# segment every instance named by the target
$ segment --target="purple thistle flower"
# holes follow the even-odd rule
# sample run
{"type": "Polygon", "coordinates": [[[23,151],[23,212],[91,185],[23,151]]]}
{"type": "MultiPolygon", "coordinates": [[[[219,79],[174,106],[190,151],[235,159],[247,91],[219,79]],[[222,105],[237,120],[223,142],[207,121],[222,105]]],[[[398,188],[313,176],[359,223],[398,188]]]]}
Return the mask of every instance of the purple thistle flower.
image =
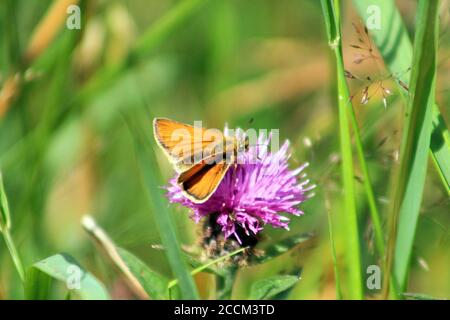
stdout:
{"type": "Polygon", "coordinates": [[[263,135],[260,135],[258,145],[249,147],[248,151],[239,155],[238,166],[231,166],[216,191],[206,202],[198,204],[191,201],[184,196],[177,182],[177,177],[170,180],[167,195],[171,203],[178,203],[191,209],[193,213],[191,217],[197,223],[203,218],[212,214],[217,216],[216,223],[220,225],[226,239],[233,235],[238,242],[243,244],[237,232],[238,228],[243,230],[247,236],[256,235],[263,229],[263,225],[269,224],[275,227],[289,230],[288,226],[290,219],[279,214],[286,213],[298,216],[304,213],[297,206],[309,198],[308,192],[316,186],[308,186],[309,180],[305,179],[307,174],[297,177],[308,165],[307,163],[294,170],[288,169],[288,160],[290,156],[288,152],[289,143],[288,141],[275,153],[268,152],[270,138],[265,140],[263,135]]]}

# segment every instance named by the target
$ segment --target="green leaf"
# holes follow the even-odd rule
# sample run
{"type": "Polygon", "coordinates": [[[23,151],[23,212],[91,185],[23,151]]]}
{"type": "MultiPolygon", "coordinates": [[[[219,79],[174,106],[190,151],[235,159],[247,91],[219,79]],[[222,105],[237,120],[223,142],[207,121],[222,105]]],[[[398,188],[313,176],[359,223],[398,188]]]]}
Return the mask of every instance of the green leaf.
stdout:
{"type": "Polygon", "coordinates": [[[255,300],[268,299],[274,296],[287,290],[295,285],[300,279],[300,277],[292,275],[277,275],[279,276],[274,276],[257,281],[252,285],[250,293],[249,299],[255,300]]]}
{"type": "Polygon", "coordinates": [[[315,239],[314,234],[310,233],[296,234],[276,242],[277,243],[271,243],[261,248],[265,253],[261,256],[257,256],[251,257],[255,262],[262,263],[266,262],[279,256],[287,252],[297,246],[301,247],[305,247],[310,246],[315,239]]]}
{"type": "Polygon", "coordinates": [[[63,253],[54,255],[36,263],[28,270],[25,283],[25,297],[28,299],[48,299],[52,280],[58,280],[66,285],[68,290],[73,290],[82,300],[104,300],[109,299],[109,295],[102,283],[91,274],[85,270],[78,264],[74,258],[63,253]]]}
{"type": "Polygon", "coordinates": [[[321,0],[324,18],[326,23],[329,45],[335,56],[338,88],[339,124],[340,151],[342,160],[341,172],[343,183],[344,209],[344,215],[347,239],[346,244],[348,275],[348,283],[350,299],[363,299],[362,272],[360,250],[358,220],[356,206],[356,193],[355,195],[353,160],[350,130],[349,115],[353,111],[348,87],[346,81],[342,52],[342,41],[340,25],[340,1],[321,0]]]}
{"type": "Polygon", "coordinates": [[[52,277],[42,272],[38,269],[34,268],[30,268],[27,272],[25,276],[25,298],[31,300],[46,300],[51,299],[50,290],[51,292],[52,277]]]}
{"type": "Polygon", "coordinates": [[[142,286],[146,292],[151,298],[159,300],[168,299],[168,292],[167,288],[168,284],[168,279],[152,270],[143,262],[138,258],[134,255],[123,248],[117,247],[118,253],[123,260],[126,265],[142,286]]]}

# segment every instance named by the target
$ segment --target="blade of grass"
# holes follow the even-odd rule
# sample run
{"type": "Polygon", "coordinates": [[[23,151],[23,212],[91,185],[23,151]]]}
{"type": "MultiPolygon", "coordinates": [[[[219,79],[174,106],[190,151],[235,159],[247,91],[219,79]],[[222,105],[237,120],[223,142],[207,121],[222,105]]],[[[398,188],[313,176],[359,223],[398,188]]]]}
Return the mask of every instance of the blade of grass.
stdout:
{"type": "Polygon", "coordinates": [[[0,232],[3,236],[7,247],[16,269],[19,275],[22,282],[24,282],[25,278],[25,274],[22,262],[10,233],[11,226],[11,222],[9,206],[6,194],[4,188],[2,174],[0,171],[0,232]]]}
{"type": "MultiPolygon", "coordinates": [[[[420,0],[418,8],[418,13],[413,55],[413,68],[411,78],[411,94],[407,110],[407,122],[402,143],[402,149],[400,163],[399,186],[394,201],[393,215],[399,217],[398,234],[393,232],[391,236],[396,236],[394,273],[402,293],[406,288],[408,270],[421,203],[425,181],[428,156],[427,152],[430,144],[433,120],[432,115],[435,98],[435,90],[439,23],[438,19],[439,1],[432,1],[420,0]]],[[[395,223],[393,230],[398,227],[395,223]]]]}
{"type": "MultiPolygon", "coordinates": [[[[370,30],[371,36],[390,72],[396,75],[400,81],[409,86],[409,73],[405,71],[412,67],[412,45],[408,33],[401,16],[394,1],[353,0],[353,4],[362,19],[366,21],[369,15],[367,8],[375,4],[380,8],[381,16],[381,29],[370,30]]],[[[444,187],[450,196],[450,135],[448,127],[440,113],[438,105],[434,103],[433,108],[433,128],[430,148],[430,152],[437,171],[442,180],[444,187]]],[[[408,97],[408,92],[397,82],[399,90],[406,101],[408,97]]]]}
{"type": "Polygon", "coordinates": [[[4,82],[0,88],[0,120],[5,115],[17,94],[18,89],[21,83],[21,79],[18,75],[22,69],[22,65],[20,59],[20,55],[21,51],[18,34],[17,15],[17,9],[18,5],[17,1],[11,0],[7,0],[3,2],[0,12],[0,26],[2,29],[2,34],[4,38],[2,41],[4,44],[6,54],[5,55],[5,65],[2,66],[2,72],[7,72],[11,75],[4,82]]]}
{"type": "Polygon", "coordinates": [[[385,247],[382,226],[379,212],[377,206],[368,167],[365,158],[365,156],[362,144],[360,132],[355,113],[351,102],[349,102],[349,112],[353,130],[356,149],[363,177],[363,183],[366,196],[369,207],[369,211],[371,216],[372,224],[375,236],[375,242],[376,248],[380,257],[384,257],[385,247]]]}
{"type": "MultiPolygon", "coordinates": [[[[198,299],[198,292],[183,255],[171,216],[166,204],[163,201],[163,190],[160,186],[159,182],[161,180],[157,172],[158,168],[152,146],[150,145],[151,137],[142,129],[140,124],[132,125],[130,121],[128,124],[133,136],[135,143],[138,162],[141,172],[144,186],[150,207],[155,216],[156,223],[161,239],[163,245],[166,251],[169,263],[180,285],[181,293],[183,299],[198,299]]],[[[151,126],[149,121],[149,127],[151,126]]]]}
{"type": "MultiPolygon", "coordinates": [[[[346,96],[349,100],[347,108],[354,134],[354,140],[363,179],[363,184],[368,204],[374,232],[375,236],[375,242],[376,248],[380,257],[384,256],[385,247],[382,226],[379,211],[376,202],[371,180],[366,160],[359,127],[349,94],[349,91],[346,83],[344,83],[347,91],[346,96]]],[[[340,26],[335,27],[339,37],[341,37],[340,26]]]]}
{"type": "Polygon", "coordinates": [[[11,0],[6,0],[3,2],[4,7],[2,11],[3,18],[2,20],[4,40],[6,45],[7,56],[7,62],[8,72],[12,73],[20,70],[21,68],[20,54],[21,50],[19,41],[17,20],[17,9],[18,5],[17,1],[11,0]]]}
{"type": "Polygon", "coordinates": [[[332,254],[333,264],[335,276],[336,296],[337,300],[342,300],[343,297],[340,282],[339,271],[338,269],[336,253],[333,232],[333,227],[331,213],[331,206],[329,200],[327,196],[325,196],[325,205],[327,213],[328,223],[330,242],[331,250],[332,254]]]}
{"type": "Polygon", "coordinates": [[[396,284],[401,292],[405,290],[407,281],[407,274],[422,197],[425,180],[432,125],[432,115],[434,103],[435,80],[438,38],[438,1],[427,1],[421,0],[418,6],[416,34],[414,45],[412,71],[410,87],[410,93],[405,118],[405,126],[402,141],[400,157],[400,165],[390,219],[389,242],[386,257],[384,288],[384,294],[386,298],[389,291],[389,277],[393,267],[396,284]]]}
{"type": "Polygon", "coordinates": [[[351,141],[349,123],[349,111],[352,107],[348,88],[345,80],[342,52],[342,46],[340,26],[340,14],[339,1],[325,0],[321,1],[328,37],[329,45],[335,55],[337,72],[338,94],[340,137],[340,142],[342,162],[342,175],[344,191],[344,204],[345,222],[347,229],[347,253],[349,276],[348,274],[349,298],[354,299],[362,299],[363,297],[359,235],[354,184],[354,176],[351,141]]]}
{"type": "Polygon", "coordinates": [[[76,5],[80,0],[57,0],[51,5],[44,16],[34,30],[24,56],[25,61],[29,64],[45,51],[50,45],[64,26],[67,18],[67,8],[71,5],[76,5]]]}

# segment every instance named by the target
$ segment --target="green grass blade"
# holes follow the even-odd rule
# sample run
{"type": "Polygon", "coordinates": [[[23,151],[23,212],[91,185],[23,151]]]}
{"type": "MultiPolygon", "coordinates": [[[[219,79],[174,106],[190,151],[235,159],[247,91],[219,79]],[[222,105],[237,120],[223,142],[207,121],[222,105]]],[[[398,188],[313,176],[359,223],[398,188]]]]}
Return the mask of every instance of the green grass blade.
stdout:
{"type": "Polygon", "coordinates": [[[380,215],[378,209],[376,202],[371,180],[363,149],[359,127],[357,122],[355,113],[351,103],[349,103],[350,105],[349,111],[353,129],[354,133],[355,144],[360,165],[363,177],[363,183],[366,196],[369,207],[369,211],[371,216],[372,224],[375,236],[375,242],[376,248],[380,257],[384,257],[385,247],[384,240],[381,221],[380,215]]]}
{"type": "Polygon", "coordinates": [[[407,275],[421,202],[425,182],[428,154],[428,150],[430,143],[432,127],[432,114],[435,101],[435,90],[439,23],[438,19],[439,1],[420,0],[418,8],[418,13],[413,55],[413,66],[418,66],[412,69],[410,90],[411,94],[407,110],[407,122],[402,143],[400,163],[400,173],[397,191],[394,201],[394,215],[399,215],[398,235],[396,239],[394,273],[401,291],[405,291],[407,280],[407,275]]]}
{"type": "Polygon", "coordinates": [[[22,262],[13,240],[10,232],[11,226],[11,222],[9,206],[3,182],[2,174],[0,171],[0,232],[3,236],[5,242],[16,269],[23,283],[25,279],[25,274],[22,262]]]}
{"type": "Polygon", "coordinates": [[[9,73],[16,72],[21,69],[21,50],[19,41],[18,26],[18,10],[19,5],[17,1],[11,0],[7,0],[3,2],[3,7],[1,13],[2,14],[0,22],[3,27],[2,33],[4,37],[4,42],[6,45],[7,68],[9,73]]]}
{"type": "Polygon", "coordinates": [[[337,72],[339,116],[339,130],[342,164],[342,175],[344,191],[344,204],[345,222],[347,230],[347,255],[349,276],[348,274],[349,298],[354,299],[363,299],[363,294],[359,235],[355,196],[354,175],[350,131],[349,114],[352,107],[348,88],[345,80],[342,52],[342,45],[340,27],[340,16],[339,1],[322,0],[322,7],[327,29],[329,45],[335,55],[337,72]]]}
{"type": "Polygon", "coordinates": [[[4,232],[6,230],[11,228],[11,222],[9,206],[8,201],[5,190],[4,189],[3,176],[0,170],[0,232],[4,232]]]}
{"type": "MultiPolygon", "coordinates": [[[[388,69],[400,79],[404,84],[409,85],[409,72],[407,72],[412,65],[412,45],[408,33],[394,1],[354,0],[353,3],[363,21],[367,21],[369,14],[367,8],[372,5],[376,5],[380,8],[381,28],[379,29],[370,30],[371,37],[378,48],[388,69]]],[[[445,189],[450,195],[450,134],[447,126],[439,111],[439,107],[435,104],[433,107],[433,128],[430,149],[431,155],[437,171],[442,180],[445,189]]],[[[408,94],[397,81],[399,85],[399,90],[404,98],[407,99],[408,94]]]]}
{"type": "Polygon", "coordinates": [[[335,276],[336,298],[341,301],[343,297],[342,292],[340,281],[339,271],[338,269],[336,253],[333,232],[333,228],[331,212],[331,206],[328,197],[326,197],[325,202],[326,209],[327,213],[330,243],[331,251],[335,276]]]}
{"type": "Polygon", "coordinates": [[[66,285],[68,290],[72,290],[77,293],[80,298],[87,300],[104,300],[109,299],[109,295],[102,283],[91,274],[85,270],[70,256],[66,254],[56,254],[34,264],[27,273],[25,285],[25,295],[27,299],[34,299],[49,298],[49,290],[52,279],[60,281],[66,285]]]}
{"type": "MultiPolygon", "coordinates": [[[[380,256],[384,256],[384,252],[385,248],[380,216],[376,203],[375,197],[367,164],[365,158],[360,132],[355,113],[352,105],[350,99],[349,91],[344,76],[344,79],[340,81],[343,87],[343,94],[339,93],[340,104],[341,103],[348,105],[344,108],[347,109],[354,132],[355,144],[360,165],[363,177],[363,184],[369,207],[372,222],[374,230],[376,247],[380,256]],[[340,101],[345,98],[349,102],[340,101]]],[[[340,27],[337,23],[333,23],[329,21],[326,21],[329,37],[334,33],[335,35],[334,39],[340,39],[337,41],[342,42],[341,36],[340,27]]],[[[342,45],[340,42],[340,57],[337,59],[342,61],[338,65],[338,69],[342,68],[337,72],[342,73],[344,69],[342,58],[342,45]]],[[[335,1],[336,7],[339,5],[339,1],[335,1]]],[[[324,10],[334,10],[330,4],[330,8],[324,10]]],[[[338,43],[334,43],[333,45],[338,45],[338,43]]],[[[338,78],[342,75],[338,74],[338,78]]]]}
{"type": "MultiPolygon", "coordinates": [[[[380,256],[384,256],[384,252],[385,248],[380,216],[376,203],[375,197],[367,164],[365,158],[359,127],[356,118],[353,107],[351,103],[349,92],[344,76],[339,82],[338,86],[342,85],[342,90],[339,91],[339,102],[345,105],[345,109],[347,109],[354,132],[355,144],[360,165],[363,177],[363,184],[368,203],[375,235],[375,243],[380,256]],[[344,99],[349,99],[345,101],[344,99]]],[[[335,39],[337,43],[330,43],[330,46],[335,47],[335,52],[338,51],[340,56],[336,59],[341,60],[338,64],[338,80],[342,77],[344,68],[342,56],[341,31],[340,32],[339,18],[335,24],[331,21],[326,21],[329,39],[335,39]]],[[[330,1],[330,7],[324,9],[329,13],[333,8],[330,1]]],[[[335,7],[339,6],[339,1],[335,1],[335,7]]]]}
{"type": "MultiPolygon", "coordinates": [[[[438,42],[438,25],[437,21],[438,1],[419,1],[416,34],[412,63],[412,71],[410,87],[410,92],[405,119],[405,125],[401,149],[399,174],[392,208],[388,249],[385,274],[389,276],[393,263],[396,283],[400,291],[405,291],[408,269],[420,207],[425,180],[432,125],[432,116],[434,100],[437,46],[438,42]]],[[[389,29],[403,35],[404,34],[397,21],[395,29],[389,29]]],[[[385,294],[389,289],[388,277],[386,277],[384,286],[385,294]]],[[[405,48],[409,47],[406,42],[401,42],[405,48]]],[[[387,62],[396,60],[392,59],[387,62]]]]}
{"type": "Polygon", "coordinates": [[[13,240],[11,236],[10,231],[11,230],[7,229],[2,232],[4,239],[5,242],[16,269],[22,281],[23,282],[25,278],[25,274],[22,262],[19,255],[13,240]]]}
{"type": "MultiPolygon", "coordinates": [[[[151,137],[140,128],[133,131],[136,145],[136,150],[143,181],[151,209],[154,214],[156,223],[161,239],[163,245],[166,250],[167,255],[171,268],[179,282],[181,293],[183,299],[198,299],[198,293],[194,282],[189,270],[179,243],[168,207],[164,200],[162,185],[161,180],[157,172],[158,168],[152,146],[150,142],[151,137]]],[[[151,124],[149,121],[148,128],[148,132],[150,132],[151,124]]]]}

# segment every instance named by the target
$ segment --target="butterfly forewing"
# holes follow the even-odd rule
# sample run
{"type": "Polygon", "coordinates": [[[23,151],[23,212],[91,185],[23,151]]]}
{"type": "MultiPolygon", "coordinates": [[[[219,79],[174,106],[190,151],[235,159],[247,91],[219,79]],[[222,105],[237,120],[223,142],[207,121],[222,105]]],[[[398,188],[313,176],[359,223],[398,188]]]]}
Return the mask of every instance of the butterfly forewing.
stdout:
{"type": "Polygon", "coordinates": [[[156,140],[174,166],[176,171],[180,173],[187,170],[195,164],[212,155],[221,154],[224,152],[224,148],[230,145],[225,138],[219,131],[215,131],[215,135],[209,134],[211,130],[206,131],[205,129],[192,126],[168,119],[160,118],[154,119],[154,133],[156,140]]]}

